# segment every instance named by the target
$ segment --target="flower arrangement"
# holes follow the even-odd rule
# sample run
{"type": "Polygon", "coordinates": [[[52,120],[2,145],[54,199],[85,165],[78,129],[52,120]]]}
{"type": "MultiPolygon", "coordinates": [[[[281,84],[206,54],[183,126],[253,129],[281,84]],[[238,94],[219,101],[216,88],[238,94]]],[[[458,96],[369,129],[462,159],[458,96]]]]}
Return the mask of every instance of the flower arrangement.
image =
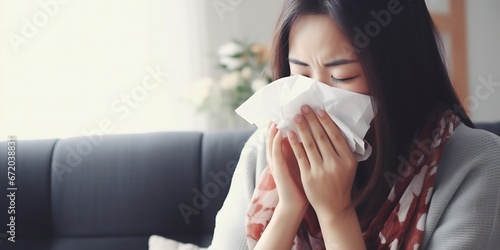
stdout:
{"type": "Polygon", "coordinates": [[[259,89],[271,82],[271,78],[266,69],[268,58],[268,52],[266,47],[260,44],[254,43],[247,43],[237,40],[224,44],[217,50],[219,68],[224,72],[218,81],[211,77],[206,77],[199,79],[194,83],[194,87],[189,95],[191,100],[194,104],[199,112],[207,112],[212,115],[225,116],[234,116],[234,110],[238,107],[259,89]]]}

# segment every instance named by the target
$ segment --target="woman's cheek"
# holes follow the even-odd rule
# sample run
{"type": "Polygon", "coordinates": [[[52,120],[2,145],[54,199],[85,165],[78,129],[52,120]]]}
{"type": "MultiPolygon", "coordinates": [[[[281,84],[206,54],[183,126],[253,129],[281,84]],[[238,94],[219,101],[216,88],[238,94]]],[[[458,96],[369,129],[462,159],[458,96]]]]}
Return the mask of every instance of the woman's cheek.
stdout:
{"type": "MultiPolygon", "coordinates": [[[[360,79],[355,79],[357,80],[353,81],[350,87],[351,88],[350,91],[362,94],[368,95],[369,93],[368,85],[367,84],[366,79],[362,76],[360,76],[360,79]]],[[[348,83],[347,85],[349,85],[348,83]]]]}

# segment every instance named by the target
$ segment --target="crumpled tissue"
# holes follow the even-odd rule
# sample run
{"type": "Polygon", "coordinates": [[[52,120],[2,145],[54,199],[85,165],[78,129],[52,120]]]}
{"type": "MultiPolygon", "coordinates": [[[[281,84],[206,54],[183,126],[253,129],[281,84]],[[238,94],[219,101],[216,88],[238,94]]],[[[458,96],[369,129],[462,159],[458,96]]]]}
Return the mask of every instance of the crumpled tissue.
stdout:
{"type": "Polygon", "coordinates": [[[366,160],[370,156],[372,149],[368,142],[363,139],[370,126],[370,122],[376,114],[375,109],[370,96],[333,87],[310,78],[299,75],[279,79],[267,85],[259,90],[240,106],[236,109],[236,113],[250,123],[255,125],[259,128],[268,128],[270,121],[274,122],[282,132],[283,137],[286,137],[287,133],[292,130],[297,132],[294,120],[294,116],[301,113],[301,107],[307,104],[314,110],[324,109],[341,130],[346,141],[358,162],[366,160]]]}

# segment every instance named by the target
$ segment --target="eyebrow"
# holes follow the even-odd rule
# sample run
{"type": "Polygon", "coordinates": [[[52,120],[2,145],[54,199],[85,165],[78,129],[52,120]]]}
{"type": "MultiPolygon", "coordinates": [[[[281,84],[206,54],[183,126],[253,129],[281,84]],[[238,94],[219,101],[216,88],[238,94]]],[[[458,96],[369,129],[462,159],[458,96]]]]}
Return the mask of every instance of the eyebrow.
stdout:
{"type": "MultiPolygon", "coordinates": [[[[356,60],[338,59],[324,64],[325,67],[331,67],[343,65],[353,63],[358,61],[356,60]]],[[[288,58],[289,63],[291,63],[303,66],[309,66],[308,64],[299,60],[292,58],[288,58]]]]}

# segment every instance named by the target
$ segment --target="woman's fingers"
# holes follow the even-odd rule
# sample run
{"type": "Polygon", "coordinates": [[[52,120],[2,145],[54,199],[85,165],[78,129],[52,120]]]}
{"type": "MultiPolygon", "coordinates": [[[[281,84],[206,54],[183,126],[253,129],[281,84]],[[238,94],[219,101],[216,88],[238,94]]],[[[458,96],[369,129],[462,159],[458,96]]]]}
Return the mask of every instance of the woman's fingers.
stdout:
{"type": "MultiPolygon", "coordinates": [[[[310,133],[312,133],[312,138],[313,138],[320,153],[323,159],[326,157],[336,157],[336,152],[334,147],[332,144],[331,139],[326,132],[323,124],[319,120],[315,112],[307,105],[302,107],[302,113],[310,129],[310,133]]],[[[302,139],[302,134],[301,137],[302,139]]]]}
{"type": "Polygon", "coordinates": [[[283,164],[282,142],[282,140],[281,131],[278,130],[273,139],[272,152],[273,164],[277,166],[283,164]]]}
{"type": "MultiPolygon", "coordinates": [[[[347,165],[356,165],[351,163],[355,162],[354,156],[351,151],[341,131],[325,110],[320,110],[316,113],[307,105],[302,107],[302,114],[298,114],[295,118],[297,132],[290,132],[288,135],[290,145],[300,167],[309,170],[311,166],[323,166],[325,162],[336,162],[340,159],[348,160],[347,165]],[[302,143],[298,142],[298,137],[302,138],[302,143]]],[[[268,163],[272,165],[283,164],[284,159],[283,146],[288,146],[283,144],[282,139],[281,132],[276,128],[276,124],[272,123],[269,128],[267,142],[267,157],[268,163]]]]}
{"type": "Polygon", "coordinates": [[[300,114],[299,114],[295,116],[295,121],[297,128],[298,134],[300,137],[307,156],[311,165],[316,165],[322,162],[322,159],[317,147],[316,143],[308,128],[307,122],[304,117],[300,114]]]}
{"type": "Polygon", "coordinates": [[[268,163],[270,167],[271,172],[275,177],[279,178],[283,173],[282,165],[286,165],[283,155],[282,148],[282,138],[281,131],[277,130],[276,124],[272,123],[270,127],[269,132],[268,130],[267,146],[266,150],[268,163]]]}
{"type": "Polygon", "coordinates": [[[302,173],[303,172],[310,169],[310,163],[306,153],[303,147],[299,141],[297,135],[294,131],[290,131],[287,135],[292,149],[295,156],[297,160],[297,162],[302,173]]]}
{"type": "Polygon", "coordinates": [[[269,165],[273,164],[272,163],[272,152],[273,140],[277,132],[276,124],[272,123],[269,126],[268,130],[266,148],[266,158],[269,165]]]}
{"type": "Polygon", "coordinates": [[[346,141],[341,131],[325,110],[321,109],[317,112],[317,117],[329,138],[330,141],[338,155],[342,158],[348,157],[353,158],[353,154],[346,141]]]}

